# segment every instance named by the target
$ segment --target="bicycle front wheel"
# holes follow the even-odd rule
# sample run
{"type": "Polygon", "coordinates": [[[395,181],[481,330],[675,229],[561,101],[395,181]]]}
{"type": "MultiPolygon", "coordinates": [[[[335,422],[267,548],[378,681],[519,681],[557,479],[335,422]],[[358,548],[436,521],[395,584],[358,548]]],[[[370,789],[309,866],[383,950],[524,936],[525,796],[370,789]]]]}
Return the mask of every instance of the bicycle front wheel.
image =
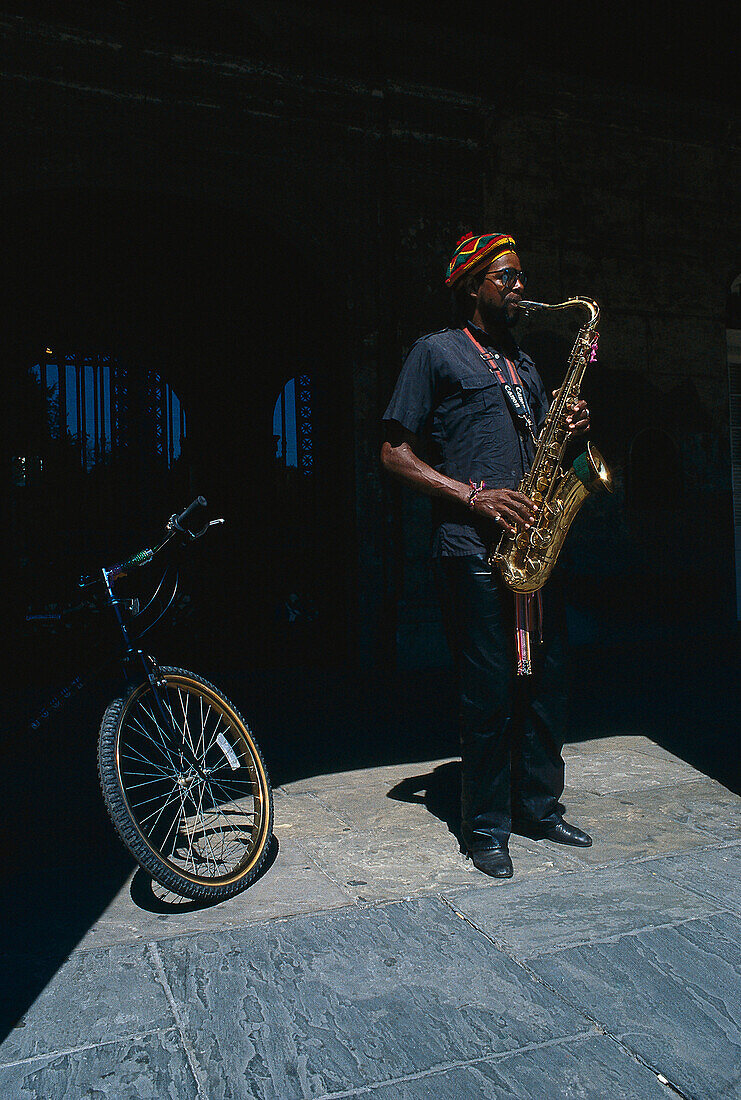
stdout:
{"type": "Polygon", "coordinates": [[[100,730],[98,753],[99,776],[106,806],[119,836],[142,868],[163,886],[177,894],[198,900],[219,900],[231,896],[254,881],[265,861],[272,833],[272,793],[267,770],[259,748],[242,716],[219,690],[202,678],[183,669],[161,668],[163,686],[154,694],[148,681],[131,689],[126,697],[114,700],[105,711],[100,730]]]}

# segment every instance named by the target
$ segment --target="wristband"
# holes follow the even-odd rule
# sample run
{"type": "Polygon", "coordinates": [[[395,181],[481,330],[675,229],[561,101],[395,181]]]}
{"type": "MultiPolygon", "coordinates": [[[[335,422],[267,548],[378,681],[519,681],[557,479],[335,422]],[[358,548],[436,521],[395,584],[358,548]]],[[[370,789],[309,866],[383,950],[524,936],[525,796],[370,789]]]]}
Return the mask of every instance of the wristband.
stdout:
{"type": "Polygon", "coordinates": [[[486,485],[483,480],[477,483],[469,480],[469,484],[471,487],[467,501],[468,506],[472,508],[478,493],[485,489],[486,485]]]}

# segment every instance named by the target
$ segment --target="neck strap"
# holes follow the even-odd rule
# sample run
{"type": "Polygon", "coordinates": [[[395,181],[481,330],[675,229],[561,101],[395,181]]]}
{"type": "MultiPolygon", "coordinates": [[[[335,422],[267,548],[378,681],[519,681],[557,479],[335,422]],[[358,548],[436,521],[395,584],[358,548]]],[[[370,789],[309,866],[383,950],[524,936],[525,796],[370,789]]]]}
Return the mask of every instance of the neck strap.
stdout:
{"type": "Polygon", "coordinates": [[[537,442],[535,431],[535,425],[523,385],[519,376],[514,362],[508,359],[505,355],[486,350],[473,335],[468,328],[464,327],[463,331],[478,351],[480,356],[490,370],[497,378],[503,389],[507,402],[514,417],[522,423],[529,433],[533,442],[537,442]],[[502,370],[500,364],[502,360],[506,366],[508,377],[502,370]]]}

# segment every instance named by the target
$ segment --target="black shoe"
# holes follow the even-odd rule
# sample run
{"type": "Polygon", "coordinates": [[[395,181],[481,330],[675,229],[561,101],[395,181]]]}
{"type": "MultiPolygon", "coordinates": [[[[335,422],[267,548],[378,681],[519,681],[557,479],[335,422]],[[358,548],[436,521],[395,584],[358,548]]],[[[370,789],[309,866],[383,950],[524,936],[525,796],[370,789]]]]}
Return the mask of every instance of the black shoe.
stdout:
{"type": "Polygon", "coordinates": [[[511,878],[513,874],[513,865],[507,849],[502,847],[493,847],[493,848],[477,850],[469,853],[475,867],[483,873],[495,878],[511,878]]]}
{"type": "Polygon", "coordinates": [[[593,839],[584,831],[562,819],[555,822],[543,825],[523,826],[516,831],[535,840],[546,839],[560,844],[583,847],[590,847],[593,839]]]}

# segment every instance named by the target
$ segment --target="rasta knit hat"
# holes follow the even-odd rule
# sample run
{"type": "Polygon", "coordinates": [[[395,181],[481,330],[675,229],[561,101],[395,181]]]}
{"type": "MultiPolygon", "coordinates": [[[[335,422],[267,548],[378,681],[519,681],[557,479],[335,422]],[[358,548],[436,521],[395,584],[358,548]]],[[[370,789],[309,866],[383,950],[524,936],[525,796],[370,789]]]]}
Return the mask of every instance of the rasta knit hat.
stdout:
{"type": "Polygon", "coordinates": [[[469,232],[459,240],[448,266],[445,282],[446,286],[451,287],[464,275],[472,274],[506,252],[513,252],[517,249],[514,239],[509,235],[498,233],[477,236],[469,232]]]}

